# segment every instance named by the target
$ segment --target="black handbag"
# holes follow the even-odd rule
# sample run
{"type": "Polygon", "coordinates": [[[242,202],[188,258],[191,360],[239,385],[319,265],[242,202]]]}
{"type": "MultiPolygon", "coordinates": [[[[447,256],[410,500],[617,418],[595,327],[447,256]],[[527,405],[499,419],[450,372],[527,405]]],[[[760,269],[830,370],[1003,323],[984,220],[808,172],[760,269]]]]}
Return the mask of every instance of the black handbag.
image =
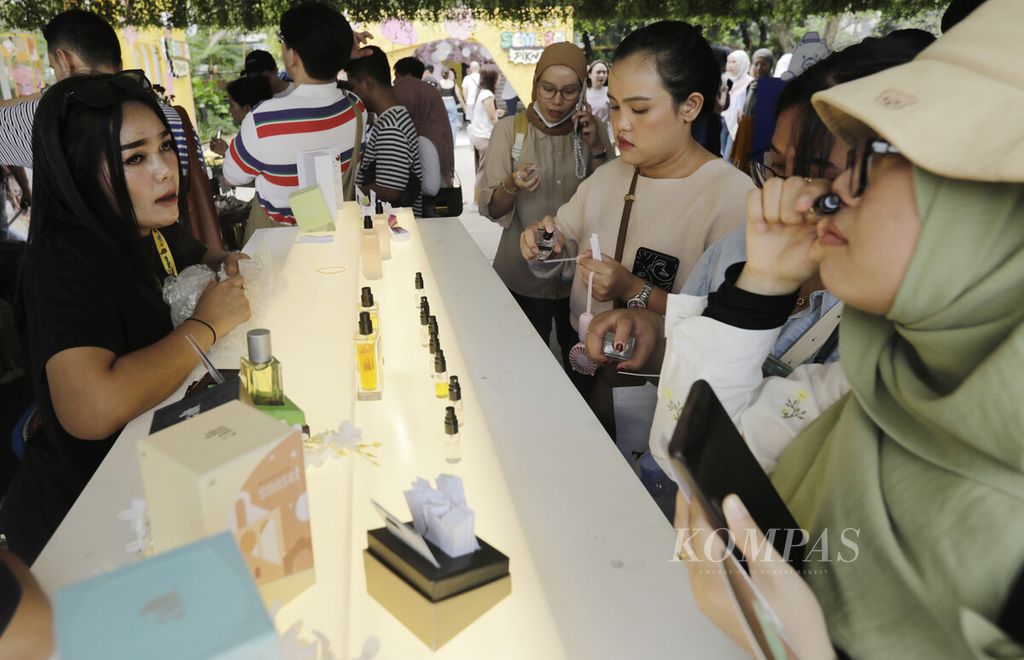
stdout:
{"type": "Polygon", "coordinates": [[[463,202],[461,182],[456,172],[455,177],[458,186],[446,187],[439,188],[437,194],[431,197],[423,195],[423,217],[459,217],[463,210],[463,202]]]}
{"type": "MultiPolygon", "coordinates": [[[[410,172],[406,185],[402,192],[397,204],[393,206],[413,208],[416,199],[420,196],[422,185],[420,179],[410,172]]],[[[362,165],[362,185],[369,186],[376,183],[376,161],[365,161],[362,165]]]]}

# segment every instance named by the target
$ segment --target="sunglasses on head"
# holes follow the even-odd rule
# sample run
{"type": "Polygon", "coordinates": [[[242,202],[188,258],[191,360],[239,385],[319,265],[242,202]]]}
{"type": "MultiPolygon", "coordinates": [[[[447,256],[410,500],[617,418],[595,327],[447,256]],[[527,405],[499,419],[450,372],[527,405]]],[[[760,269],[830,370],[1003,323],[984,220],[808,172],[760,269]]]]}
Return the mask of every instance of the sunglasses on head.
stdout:
{"type": "Polygon", "coordinates": [[[153,88],[144,72],[139,69],[123,70],[109,76],[84,78],[74,84],[65,93],[61,115],[64,116],[71,102],[77,102],[94,109],[101,109],[110,107],[119,101],[123,95],[117,91],[133,93],[148,92],[153,88]]]}

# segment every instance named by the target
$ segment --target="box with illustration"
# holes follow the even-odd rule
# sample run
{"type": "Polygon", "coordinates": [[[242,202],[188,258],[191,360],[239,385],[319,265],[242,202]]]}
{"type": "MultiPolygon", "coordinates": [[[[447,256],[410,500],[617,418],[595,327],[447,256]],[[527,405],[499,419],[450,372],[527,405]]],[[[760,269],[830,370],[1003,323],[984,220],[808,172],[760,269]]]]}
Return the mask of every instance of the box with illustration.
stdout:
{"type": "Polygon", "coordinates": [[[301,432],[239,401],[232,401],[145,438],[137,445],[154,549],[159,553],[225,530],[232,532],[265,603],[289,601],[315,582],[314,565],[301,432]]]}

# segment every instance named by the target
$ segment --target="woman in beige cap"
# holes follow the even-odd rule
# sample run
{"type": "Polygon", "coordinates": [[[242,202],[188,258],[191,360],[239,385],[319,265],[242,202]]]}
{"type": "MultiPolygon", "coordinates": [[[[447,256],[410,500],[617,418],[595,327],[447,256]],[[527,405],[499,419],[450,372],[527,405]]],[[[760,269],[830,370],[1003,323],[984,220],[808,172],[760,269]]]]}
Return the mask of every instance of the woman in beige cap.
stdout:
{"type": "MultiPolygon", "coordinates": [[[[810,535],[802,578],[775,554],[736,496],[725,498],[723,509],[736,543],[750,561],[751,577],[780,621],[777,630],[799,658],[1024,658],[1024,392],[1024,124],[1005,122],[1004,109],[1024,103],[1024,76],[1007,79],[996,65],[1007,48],[1023,56],[1024,2],[991,0],[910,63],[818,94],[813,103],[829,128],[852,146],[847,170],[834,183],[796,178],[777,181],[748,197],[748,258],[705,308],[697,308],[671,331],[668,341],[688,341],[688,369],[694,381],[721,360],[731,360],[733,374],[712,384],[735,420],[790,383],[790,401],[777,407],[780,419],[812,404],[822,410],[783,450],[771,479],[800,527],[810,535]],[[785,320],[800,281],[817,266],[828,289],[847,304],[841,323],[841,364],[798,368],[789,379],[761,379],[757,371],[775,335],[771,329],[785,320]],[[950,114],[951,91],[984,101],[950,114]]],[[[756,645],[735,609],[719,558],[724,548],[698,507],[679,501],[676,526],[696,532],[684,549],[695,595],[704,612],[746,649],[756,645]]]]}

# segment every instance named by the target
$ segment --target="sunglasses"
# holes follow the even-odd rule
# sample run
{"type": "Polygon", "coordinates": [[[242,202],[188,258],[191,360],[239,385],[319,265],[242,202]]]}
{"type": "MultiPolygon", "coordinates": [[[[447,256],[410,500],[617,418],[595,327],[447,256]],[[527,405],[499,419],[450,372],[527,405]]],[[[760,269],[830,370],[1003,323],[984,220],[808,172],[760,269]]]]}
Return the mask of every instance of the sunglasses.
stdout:
{"type": "Polygon", "coordinates": [[[107,76],[96,78],[85,78],[75,83],[65,94],[60,117],[63,119],[69,106],[73,102],[80,103],[92,109],[102,109],[110,107],[121,100],[124,96],[117,91],[137,94],[152,91],[152,86],[144,72],[139,69],[131,69],[107,76]]]}
{"type": "MultiPolygon", "coordinates": [[[[847,170],[851,171],[850,191],[853,198],[859,198],[864,194],[870,178],[871,172],[874,168],[876,157],[888,155],[898,155],[903,153],[887,141],[879,139],[868,139],[849,151],[847,159],[847,170]]],[[[812,208],[813,212],[819,216],[835,214],[843,205],[840,197],[833,192],[817,199],[812,208]]]]}

